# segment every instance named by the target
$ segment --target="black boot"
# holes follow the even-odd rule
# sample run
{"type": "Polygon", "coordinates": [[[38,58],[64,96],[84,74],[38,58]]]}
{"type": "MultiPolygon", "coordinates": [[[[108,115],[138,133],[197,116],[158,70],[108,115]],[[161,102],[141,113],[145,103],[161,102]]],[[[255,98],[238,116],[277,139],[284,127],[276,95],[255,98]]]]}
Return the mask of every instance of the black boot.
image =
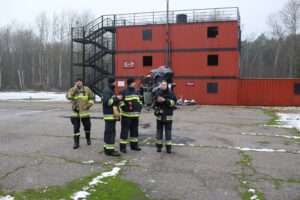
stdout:
{"type": "Polygon", "coordinates": [[[163,145],[161,144],[156,144],[157,150],[157,152],[161,152],[163,145]]]}
{"type": "Polygon", "coordinates": [[[115,157],[119,157],[120,155],[121,154],[117,151],[113,150],[110,154],[109,156],[115,157]]]}
{"type": "Polygon", "coordinates": [[[131,151],[132,150],[137,151],[141,151],[141,149],[138,145],[138,142],[130,142],[131,151]]]}
{"type": "Polygon", "coordinates": [[[112,149],[108,149],[104,148],[104,151],[107,156],[118,157],[120,156],[120,153],[119,152],[112,149]]]}
{"type": "Polygon", "coordinates": [[[79,142],[80,136],[74,136],[74,142],[73,149],[78,149],[79,147],[79,142]]]}
{"type": "Polygon", "coordinates": [[[85,132],[86,136],[87,145],[91,145],[90,132],[85,132]]]}
{"type": "Polygon", "coordinates": [[[120,144],[120,152],[125,153],[127,153],[126,146],[128,145],[124,144],[120,144]]]}
{"type": "Polygon", "coordinates": [[[166,152],[170,154],[171,152],[171,145],[166,145],[166,152]]]}

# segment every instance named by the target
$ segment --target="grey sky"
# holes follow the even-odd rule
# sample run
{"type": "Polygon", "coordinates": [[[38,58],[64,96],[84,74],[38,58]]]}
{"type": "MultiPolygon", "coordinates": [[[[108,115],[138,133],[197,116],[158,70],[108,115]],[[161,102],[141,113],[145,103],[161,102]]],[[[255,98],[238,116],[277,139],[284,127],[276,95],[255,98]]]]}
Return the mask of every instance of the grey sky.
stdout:
{"type": "MultiPolygon", "coordinates": [[[[103,14],[114,14],[149,11],[160,11],[165,9],[166,0],[0,0],[0,27],[10,23],[14,20],[27,25],[31,23],[33,24],[36,16],[44,10],[50,17],[55,10],[58,13],[64,10],[74,10],[79,11],[90,10],[95,16],[99,16],[103,14]]],[[[244,37],[253,34],[257,35],[267,29],[266,19],[268,15],[281,9],[287,0],[170,0],[170,10],[185,9],[207,8],[222,7],[239,7],[240,10],[243,28],[243,33],[244,37]]]]}

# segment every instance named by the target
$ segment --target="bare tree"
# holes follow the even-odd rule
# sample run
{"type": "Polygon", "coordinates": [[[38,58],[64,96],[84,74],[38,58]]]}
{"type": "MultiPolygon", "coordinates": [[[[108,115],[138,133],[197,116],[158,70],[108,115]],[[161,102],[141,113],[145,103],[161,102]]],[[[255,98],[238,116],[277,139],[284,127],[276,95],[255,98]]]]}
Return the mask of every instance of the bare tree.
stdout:
{"type": "Polygon", "coordinates": [[[58,34],[60,42],[59,59],[59,86],[61,89],[62,85],[62,74],[63,56],[64,40],[65,40],[67,32],[66,29],[68,27],[67,24],[67,13],[64,11],[63,11],[60,16],[59,25],[59,34],[58,34]]]}
{"type": "Polygon", "coordinates": [[[38,61],[39,67],[39,74],[40,84],[42,85],[46,84],[46,88],[48,86],[49,82],[48,68],[47,65],[45,57],[45,48],[47,41],[48,43],[49,25],[49,20],[47,17],[45,12],[44,12],[37,16],[36,20],[36,24],[38,29],[39,47],[39,63],[38,61]]]}
{"type": "Polygon", "coordinates": [[[276,76],[279,70],[278,69],[278,63],[281,50],[285,34],[283,26],[282,27],[281,22],[279,14],[275,13],[277,14],[272,14],[268,17],[267,22],[267,23],[271,30],[271,36],[277,40],[276,45],[274,62],[273,65],[275,69],[274,71],[275,75],[276,76]]]}
{"type": "Polygon", "coordinates": [[[285,5],[283,9],[282,9],[280,13],[283,21],[283,23],[288,32],[292,35],[296,35],[299,28],[300,7],[300,1],[298,0],[289,0],[285,5]]]}

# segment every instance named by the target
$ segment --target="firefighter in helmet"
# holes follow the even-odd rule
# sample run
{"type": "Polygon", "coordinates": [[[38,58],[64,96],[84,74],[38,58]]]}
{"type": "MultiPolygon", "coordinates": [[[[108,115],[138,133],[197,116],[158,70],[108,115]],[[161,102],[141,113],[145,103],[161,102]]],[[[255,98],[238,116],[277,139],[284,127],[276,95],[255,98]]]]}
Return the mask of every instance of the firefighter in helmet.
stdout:
{"type": "Polygon", "coordinates": [[[173,113],[176,103],[176,97],[173,92],[171,92],[166,81],[162,81],[160,84],[160,89],[157,90],[155,94],[154,101],[154,105],[155,115],[157,119],[157,123],[156,142],[157,152],[161,152],[163,145],[165,143],[166,149],[167,153],[171,153],[172,137],[172,131],[173,113]],[[163,132],[165,128],[165,142],[164,142],[163,143],[163,132]]]}
{"type": "Polygon", "coordinates": [[[128,137],[130,131],[130,140],[129,138],[131,150],[138,151],[140,151],[138,136],[139,136],[138,130],[139,122],[139,118],[142,108],[142,101],[141,103],[139,92],[136,90],[137,84],[135,79],[131,77],[130,76],[127,80],[127,88],[123,90],[118,94],[123,97],[122,99],[119,103],[119,107],[121,108],[121,127],[120,142],[119,140],[120,146],[120,151],[124,153],[127,153],[126,147],[128,142],[128,137]]]}
{"type": "Polygon", "coordinates": [[[114,77],[108,79],[108,86],[104,88],[103,93],[103,117],[105,122],[104,139],[104,151],[107,156],[112,156],[116,157],[120,156],[119,152],[115,151],[115,147],[116,127],[116,121],[120,121],[120,114],[118,108],[118,104],[122,97],[121,95],[116,96],[115,93],[115,89],[116,81],[114,77]]]}
{"type": "Polygon", "coordinates": [[[91,125],[90,114],[89,110],[94,104],[94,100],[95,98],[93,93],[89,87],[83,85],[83,82],[81,78],[77,78],[75,82],[75,84],[68,92],[66,96],[67,99],[72,101],[72,110],[71,123],[73,124],[74,132],[74,144],[73,149],[77,149],[79,148],[80,134],[80,127],[81,123],[83,124],[87,143],[89,145],[91,145],[91,140],[90,136],[91,130],[91,125]]]}

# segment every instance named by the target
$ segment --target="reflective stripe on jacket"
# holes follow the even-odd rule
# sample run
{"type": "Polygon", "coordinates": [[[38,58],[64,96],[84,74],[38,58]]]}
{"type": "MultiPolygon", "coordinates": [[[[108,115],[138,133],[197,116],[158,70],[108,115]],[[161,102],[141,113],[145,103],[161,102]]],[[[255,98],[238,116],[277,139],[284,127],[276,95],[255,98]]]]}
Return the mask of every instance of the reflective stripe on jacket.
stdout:
{"type": "Polygon", "coordinates": [[[80,89],[77,87],[72,87],[68,92],[66,95],[66,97],[67,99],[72,101],[72,117],[81,117],[79,118],[89,117],[90,115],[89,109],[94,105],[94,100],[95,98],[93,93],[90,89],[90,88],[84,86],[80,89]]]}
{"type": "Polygon", "coordinates": [[[140,99],[140,95],[139,95],[138,91],[133,88],[127,87],[126,89],[122,90],[119,94],[123,96],[123,100],[119,102],[119,106],[121,109],[121,116],[130,117],[139,117],[142,109],[142,103],[140,99]]]}
{"type": "Polygon", "coordinates": [[[160,89],[156,91],[154,99],[154,107],[158,115],[156,115],[157,120],[162,121],[173,121],[173,111],[175,107],[177,101],[176,97],[173,92],[172,92],[168,89],[164,91],[160,89]],[[158,97],[162,97],[166,100],[163,102],[158,102],[158,97]]]}
{"type": "Polygon", "coordinates": [[[106,87],[105,87],[103,91],[103,116],[104,120],[119,120],[114,115],[113,107],[118,105],[118,99],[115,95],[115,90],[114,86],[110,85],[106,87]]]}

